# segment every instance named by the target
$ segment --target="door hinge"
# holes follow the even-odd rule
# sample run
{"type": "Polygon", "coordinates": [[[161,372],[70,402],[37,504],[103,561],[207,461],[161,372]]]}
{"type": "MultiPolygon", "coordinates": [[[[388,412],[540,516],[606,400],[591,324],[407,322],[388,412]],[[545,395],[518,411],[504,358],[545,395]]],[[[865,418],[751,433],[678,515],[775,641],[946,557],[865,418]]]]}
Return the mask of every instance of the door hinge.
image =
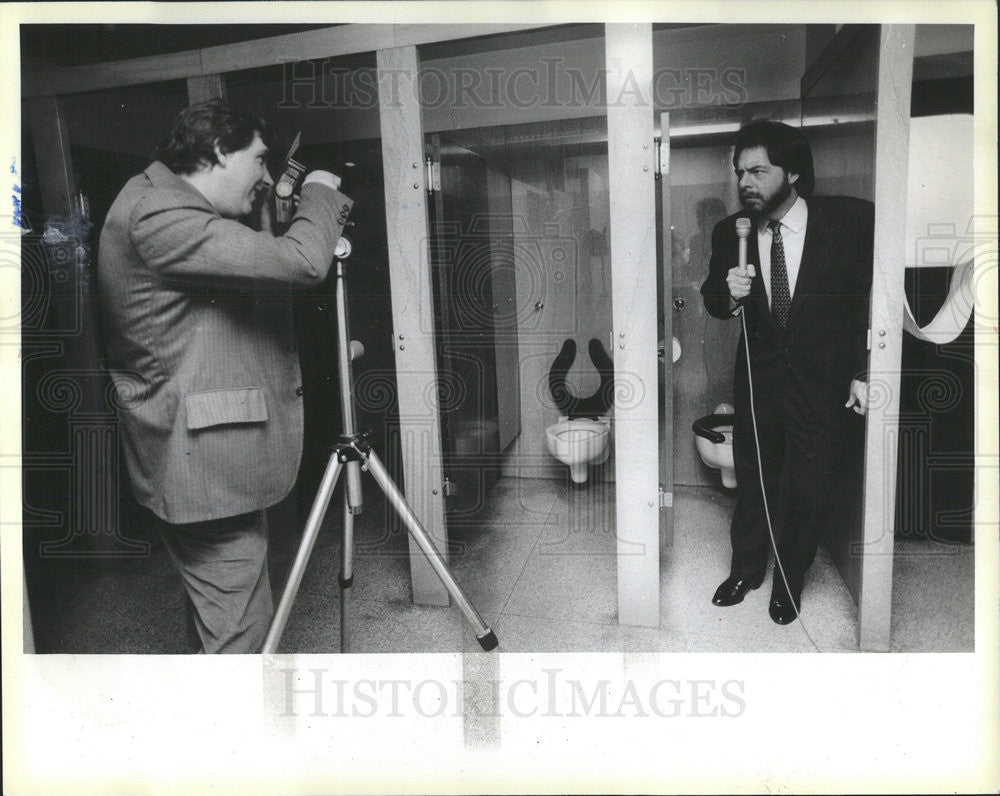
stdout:
{"type": "Polygon", "coordinates": [[[448,497],[455,496],[458,492],[458,487],[456,483],[447,478],[444,481],[442,491],[443,496],[448,497]]]}
{"type": "Polygon", "coordinates": [[[658,136],[654,138],[655,150],[655,179],[659,180],[664,176],[669,174],[670,147],[669,141],[664,142],[662,138],[658,136]]]}
{"type": "Polygon", "coordinates": [[[661,509],[673,507],[673,491],[667,491],[663,485],[661,485],[658,492],[659,502],[659,508],[661,509]]]}
{"type": "Polygon", "coordinates": [[[440,169],[440,163],[436,163],[428,156],[425,163],[426,173],[426,183],[428,193],[440,192],[441,188],[440,169]]]}

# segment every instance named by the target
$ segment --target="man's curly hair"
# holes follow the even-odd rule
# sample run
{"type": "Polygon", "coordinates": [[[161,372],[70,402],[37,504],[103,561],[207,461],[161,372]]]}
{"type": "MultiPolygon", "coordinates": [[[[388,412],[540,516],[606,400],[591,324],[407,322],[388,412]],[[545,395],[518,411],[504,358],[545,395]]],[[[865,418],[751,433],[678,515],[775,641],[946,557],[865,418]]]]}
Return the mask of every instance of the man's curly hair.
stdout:
{"type": "Polygon", "coordinates": [[[190,106],[178,114],[167,137],[154,149],[153,158],[162,162],[177,174],[191,174],[204,165],[211,166],[218,162],[215,152],[216,145],[224,153],[239,151],[250,145],[255,134],[259,134],[266,145],[273,149],[273,130],[265,120],[233,109],[223,100],[215,99],[190,106]]]}

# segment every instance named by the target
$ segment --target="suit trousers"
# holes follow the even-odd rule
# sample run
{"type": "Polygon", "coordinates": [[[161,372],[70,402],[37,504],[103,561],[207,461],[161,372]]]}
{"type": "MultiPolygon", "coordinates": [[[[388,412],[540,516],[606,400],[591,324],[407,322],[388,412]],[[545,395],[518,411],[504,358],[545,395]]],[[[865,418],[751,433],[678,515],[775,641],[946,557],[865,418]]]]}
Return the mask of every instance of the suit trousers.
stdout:
{"type": "Polygon", "coordinates": [[[232,517],[187,524],[170,524],[158,518],[159,529],[175,566],[180,573],[188,601],[189,618],[203,653],[259,653],[274,611],[267,564],[268,542],[267,511],[261,510],[232,517]]]}
{"type": "MultiPolygon", "coordinates": [[[[739,494],[730,530],[732,549],[731,574],[740,577],[755,577],[764,573],[772,546],[768,522],[769,515],[779,556],[792,593],[797,596],[801,591],[805,574],[815,557],[819,542],[829,526],[836,471],[841,457],[842,423],[837,415],[823,416],[790,378],[779,398],[755,404],[756,426],[767,496],[766,511],[762,496],[753,422],[749,414],[737,414],[734,420],[734,456],[739,494]]],[[[780,569],[775,565],[773,580],[775,593],[785,590],[780,569]]]]}

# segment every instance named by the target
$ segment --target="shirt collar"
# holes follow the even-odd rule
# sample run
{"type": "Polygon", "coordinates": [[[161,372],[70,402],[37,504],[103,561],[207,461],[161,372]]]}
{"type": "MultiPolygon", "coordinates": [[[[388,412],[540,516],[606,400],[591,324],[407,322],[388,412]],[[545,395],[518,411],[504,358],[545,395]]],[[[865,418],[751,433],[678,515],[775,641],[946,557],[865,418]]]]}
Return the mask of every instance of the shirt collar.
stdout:
{"type": "Polygon", "coordinates": [[[159,161],[152,161],[144,171],[152,184],[159,185],[172,185],[177,183],[181,179],[163,163],[159,161]]]}
{"type": "MultiPolygon", "coordinates": [[[[807,204],[804,198],[799,196],[783,217],[779,219],[783,227],[787,228],[793,233],[800,233],[805,229],[808,217],[808,211],[807,204]]],[[[771,221],[765,218],[761,218],[758,227],[759,231],[764,232],[768,227],[771,221]]]]}

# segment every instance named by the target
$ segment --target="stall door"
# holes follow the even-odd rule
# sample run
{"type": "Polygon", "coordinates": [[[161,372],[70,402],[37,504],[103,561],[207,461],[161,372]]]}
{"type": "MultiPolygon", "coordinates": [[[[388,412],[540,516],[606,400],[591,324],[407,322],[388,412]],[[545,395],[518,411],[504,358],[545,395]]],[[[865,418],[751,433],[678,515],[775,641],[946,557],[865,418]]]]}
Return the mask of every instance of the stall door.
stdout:
{"type": "Polygon", "coordinates": [[[673,497],[675,478],[674,456],[677,447],[674,441],[676,423],[674,393],[674,369],[673,342],[675,335],[672,313],[674,282],[672,248],[672,223],[670,177],[670,146],[669,135],[670,113],[660,113],[660,134],[655,141],[658,151],[658,170],[656,175],[659,191],[656,198],[660,232],[657,242],[659,267],[658,281],[658,315],[661,335],[658,347],[661,371],[658,392],[660,511],[660,535],[665,545],[673,544],[673,497]]]}
{"type": "Polygon", "coordinates": [[[875,201],[874,275],[871,301],[869,382],[873,396],[864,434],[853,440],[838,482],[831,484],[837,507],[827,539],[829,550],[858,603],[860,647],[867,650],[889,649],[893,551],[903,288],[905,204],[914,31],[913,26],[843,26],[802,79],[802,125],[808,129],[817,167],[817,185],[826,193],[843,193],[875,201]],[[864,491],[856,490],[863,476],[864,491]]]}
{"type": "Polygon", "coordinates": [[[501,473],[500,456],[519,431],[519,397],[516,337],[513,309],[516,300],[513,274],[509,179],[487,165],[484,157],[432,134],[428,148],[432,172],[431,257],[434,298],[434,332],[437,345],[442,441],[447,489],[446,507],[450,513],[476,514],[501,473]]]}

